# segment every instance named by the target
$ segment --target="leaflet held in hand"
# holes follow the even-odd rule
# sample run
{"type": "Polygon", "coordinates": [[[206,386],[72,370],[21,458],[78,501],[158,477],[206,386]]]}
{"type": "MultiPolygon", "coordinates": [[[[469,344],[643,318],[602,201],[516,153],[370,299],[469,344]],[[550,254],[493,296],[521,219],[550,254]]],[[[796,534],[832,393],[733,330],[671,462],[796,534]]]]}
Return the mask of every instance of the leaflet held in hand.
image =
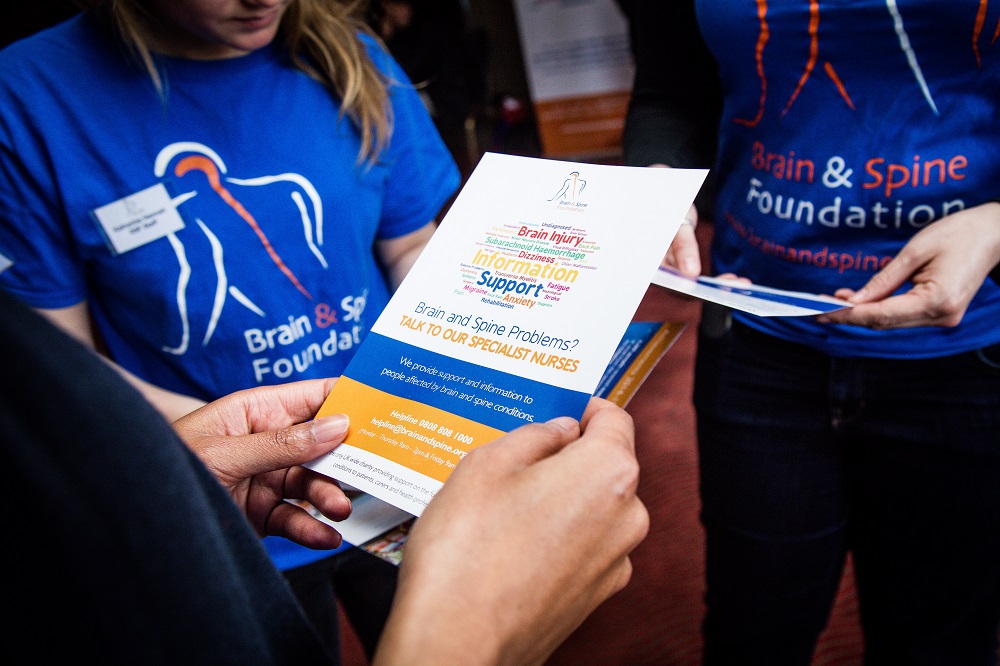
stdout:
{"type": "Polygon", "coordinates": [[[307,465],[418,516],[466,453],[521,425],[566,415],[579,418],[601,379],[707,171],[597,165],[488,153],[482,158],[416,263],[382,312],[317,415],[344,413],[351,417],[346,443],[307,465]]]}
{"type": "Polygon", "coordinates": [[[701,276],[694,278],[684,275],[675,270],[661,266],[653,277],[652,283],[680,293],[763,317],[812,316],[851,307],[851,302],[825,295],[777,289],[736,280],[701,276]]]}

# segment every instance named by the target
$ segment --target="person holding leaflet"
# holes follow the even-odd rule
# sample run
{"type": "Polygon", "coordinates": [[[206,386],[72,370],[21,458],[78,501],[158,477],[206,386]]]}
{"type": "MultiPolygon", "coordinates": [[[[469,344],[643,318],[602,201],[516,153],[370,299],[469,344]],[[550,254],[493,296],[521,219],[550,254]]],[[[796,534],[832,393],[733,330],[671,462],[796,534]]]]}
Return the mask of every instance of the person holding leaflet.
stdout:
{"type": "MultiPolygon", "coordinates": [[[[17,607],[8,624],[12,650],[42,661],[71,660],[118,664],[338,664],[303,613],[259,542],[262,534],[281,535],[313,548],[334,548],[341,540],[336,530],[285,499],[306,499],[334,521],[345,517],[351,506],[336,482],[300,465],[338,446],[349,424],[343,415],[311,419],[337,379],[316,379],[240,391],[210,403],[169,425],[149,402],[91,351],[0,290],[0,343],[8,355],[4,376],[7,389],[0,404],[0,430],[10,477],[2,492],[10,511],[6,527],[33,548],[4,548],[4,598],[17,607]]],[[[630,553],[647,534],[650,516],[635,493],[639,474],[631,417],[607,401],[594,398],[580,421],[567,418],[527,425],[469,453],[412,530],[394,604],[373,661],[376,666],[419,663],[540,664],[602,602],[627,584],[631,575],[630,553]]]]}
{"type": "Polygon", "coordinates": [[[731,274],[765,286],[848,298],[854,306],[815,317],[758,317],[735,311],[716,318],[706,305],[699,338],[694,396],[697,413],[702,520],[706,530],[707,612],[704,622],[705,664],[808,664],[833,602],[849,552],[854,564],[867,664],[997,664],[1000,627],[1000,289],[993,274],[1000,263],[1000,124],[1000,50],[995,42],[1000,6],[976,0],[836,3],[778,0],[737,2],[628,0],[637,72],[623,140],[628,165],[713,166],[713,187],[697,206],[714,225],[710,266],[702,267],[692,229],[682,226],[666,261],[688,275],[731,274]]]}
{"type": "MultiPolygon", "coordinates": [[[[0,276],[1,285],[106,357],[171,420],[237,389],[339,375],[435,229],[435,217],[460,184],[458,170],[412,84],[362,20],[356,2],[315,0],[87,0],[78,16],[6,47],[0,56],[0,246],[14,264],[0,276]]],[[[370,655],[390,605],[396,568],[352,547],[341,553],[309,549],[276,536],[264,540],[278,567],[285,571],[311,617],[337,643],[336,591],[370,655]],[[351,586],[362,579],[365,595],[351,586]]]]}

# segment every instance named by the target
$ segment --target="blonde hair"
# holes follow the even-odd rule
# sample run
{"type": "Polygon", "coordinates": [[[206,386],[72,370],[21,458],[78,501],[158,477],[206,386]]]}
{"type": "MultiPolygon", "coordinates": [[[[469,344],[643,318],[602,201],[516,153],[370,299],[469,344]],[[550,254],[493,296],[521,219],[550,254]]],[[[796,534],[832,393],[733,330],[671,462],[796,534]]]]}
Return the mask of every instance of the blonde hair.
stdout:
{"type": "MultiPolygon", "coordinates": [[[[340,117],[347,116],[361,134],[361,146],[358,157],[359,162],[375,160],[388,143],[392,130],[392,118],[387,89],[388,81],[371,60],[358,34],[365,33],[381,44],[378,38],[363,20],[364,0],[292,0],[284,12],[277,39],[283,41],[286,50],[296,67],[328,88],[340,106],[340,117]]],[[[163,83],[153,57],[151,47],[157,19],[149,12],[147,0],[78,0],[78,4],[102,11],[130,52],[147,71],[158,91],[163,95],[163,83]]]]}

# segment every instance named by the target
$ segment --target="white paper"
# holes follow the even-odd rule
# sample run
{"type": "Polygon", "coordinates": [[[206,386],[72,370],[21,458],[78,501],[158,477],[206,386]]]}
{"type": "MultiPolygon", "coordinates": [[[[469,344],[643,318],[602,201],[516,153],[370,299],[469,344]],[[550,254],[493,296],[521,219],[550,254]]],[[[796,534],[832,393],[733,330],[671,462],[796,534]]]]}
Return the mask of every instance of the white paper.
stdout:
{"type": "Polygon", "coordinates": [[[362,494],[351,497],[352,513],[345,521],[332,521],[321,514],[314,507],[310,507],[310,513],[318,519],[334,527],[342,536],[345,542],[358,546],[367,542],[410,519],[412,515],[374,497],[368,494],[362,494]]]}
{"type": "Polygon", "coordinates": [[[579,418],[598,385],[686,211],[707,175],[707,170],[661,169],[587,164],[489,153],[484,156],[431,240],[363,342],[318,414],[347,413],[352,421],[345,443],[309,466],[417,515],[467,452],[521,425],[565,415],[579,418]]]}
{"type": "Polygon", "coordinates": [[[117,254],[121,254],[183,229],[185,225],[164,185],[160,183],[151,187],[95,209],[93,215],[111,248],[117,254]]]}
{"type": "Polygon", "coordinates": [[[828,296],[794,291],[781,290],[737,281],[701,276],[696,279],[683,275],[661,266],[653,278],[652,283],[677,292],[763,317],[784,316],[811,316],[843,309],[852,306],[850,302],[828,296]]]}

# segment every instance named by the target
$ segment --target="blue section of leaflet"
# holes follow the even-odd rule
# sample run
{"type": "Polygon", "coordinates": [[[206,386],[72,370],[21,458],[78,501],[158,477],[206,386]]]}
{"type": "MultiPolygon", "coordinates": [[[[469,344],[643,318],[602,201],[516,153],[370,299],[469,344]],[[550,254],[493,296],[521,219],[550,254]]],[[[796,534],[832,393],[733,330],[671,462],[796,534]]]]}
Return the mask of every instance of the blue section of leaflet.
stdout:
{"type": "Polygon", "coordinates": [[[529,422],[543,422],[559,416],[581,417],[590,398],[589,394],[559,387],[510,374],[410,345],[371,331],[343,374],[379,391],[435,407],[462,417],[506,432],[529,422]]]}
{"type": "Polygon", "coordinates": [[[594,395],[605,399],[622,377],[629,369],[632,362],[662,325],[662,322],[631,322],[613,355],[604,374],[599,382],[594,395]]]}
{"type": "Polygon", "coordinates": [[[727,292],[781,304],[816,310],[822,312],[830,312],[843,309],[846,303],[828,302],[806,294],[798,294],[749,285],[745,287],[730,285],[725,285],[699,278],[698,282],[718,291],[727,292]]]}

